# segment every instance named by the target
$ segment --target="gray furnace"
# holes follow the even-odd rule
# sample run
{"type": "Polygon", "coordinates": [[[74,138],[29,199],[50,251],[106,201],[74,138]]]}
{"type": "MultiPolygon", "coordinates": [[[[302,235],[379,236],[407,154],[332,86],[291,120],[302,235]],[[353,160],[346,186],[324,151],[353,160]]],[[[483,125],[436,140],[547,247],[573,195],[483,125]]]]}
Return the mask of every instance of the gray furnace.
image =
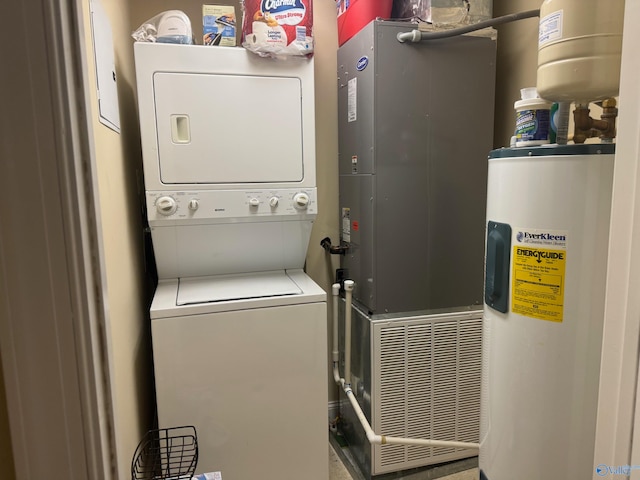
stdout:
{"type": "MultiPolygon", "coordinates": [[[[349,247],[340,265],[355,282],[351,350],[351,384],[359,403],[376,434],[416,438],[478,442],[482,339],[483,272],[487,170],[487,156],[493,145],[496,38],[493,30],[411,45],[398,42],[396,34],[418,28],[415,24],[374,20],[338,50],[340,214],[342,218],[341,245],[349,247]]],[[[450,448],[433,448],[398,445],[370,445],[348,401],[342,394],[340,410],[341,426],[353,456],[367,478],[475,456],[478,451],[450,448]]],[[[344,336],[340,337],[340,351],[344,352],[344,336]]]]}
{"type": "Polygon", "coordinates": [[[371,314],[421,311],[482,304],[482,295],[487,169],[487,155],[493,145],[493,126],[496,42],[493,37],[468,35],[413,44],[401,44],[396,37],[397,33],[410,31],[414,25],[395,22],[373,21],[338,50],[340,207],[342,219],[341,241],[350,245],[341,265],[355,282],[354,298],[371,314]]]}

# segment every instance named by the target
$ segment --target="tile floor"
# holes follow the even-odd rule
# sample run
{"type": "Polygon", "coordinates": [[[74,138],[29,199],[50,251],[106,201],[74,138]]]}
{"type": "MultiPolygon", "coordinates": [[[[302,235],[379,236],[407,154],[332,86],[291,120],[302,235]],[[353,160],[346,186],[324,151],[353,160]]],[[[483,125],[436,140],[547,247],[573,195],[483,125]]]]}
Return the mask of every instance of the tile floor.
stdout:
{"type": "MultiPolygon", "coordinates": [[[[329,480],[353,480],[353,478],[337,454],[332,444],[330,444],[329,453],[329,480]]],[[[478,468],[473,469],[440,478],[439,480],[478,480],[479,476],[478,468]]]]}

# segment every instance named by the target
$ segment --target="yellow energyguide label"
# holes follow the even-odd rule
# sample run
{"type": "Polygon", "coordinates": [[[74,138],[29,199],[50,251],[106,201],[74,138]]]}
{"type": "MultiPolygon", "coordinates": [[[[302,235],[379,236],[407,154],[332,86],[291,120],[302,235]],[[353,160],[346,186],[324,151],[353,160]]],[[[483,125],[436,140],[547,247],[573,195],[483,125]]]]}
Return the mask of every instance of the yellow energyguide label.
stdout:
{"type": "Polygon", "coordinates": [[[559,322],[563,321],[566,250],[553,250],[521,245],[517,245],[513,248],[512,297],[512,312],[518,314],[529,317],[548,321],[559,322]]]}

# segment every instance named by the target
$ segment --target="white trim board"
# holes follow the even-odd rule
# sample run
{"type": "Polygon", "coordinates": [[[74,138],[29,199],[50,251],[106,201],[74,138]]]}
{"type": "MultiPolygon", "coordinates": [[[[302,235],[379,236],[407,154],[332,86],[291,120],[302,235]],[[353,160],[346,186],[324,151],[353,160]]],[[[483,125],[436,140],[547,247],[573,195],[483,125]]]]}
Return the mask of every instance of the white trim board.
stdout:
{"type": "MultiPolygon", "coordinates": [[[[640,465],[640,427],[636,403],[636,387],[638,375],[638,336],[640,329],[640,222],[640,141],[637,134],[640,129],[640,58],[637,53],[637,47],[640,43],[640,30],[636,27],[640,21],[640,1],[626,1],[620,93],[620,113],[615,166],[606,299],[599,400],[593,478],[602,478],[595,473],[595,466],[602,464],[611,466],[640,465]]],[[[631,479],[640,479],[640,470],[633,470],[631,479]]]]}

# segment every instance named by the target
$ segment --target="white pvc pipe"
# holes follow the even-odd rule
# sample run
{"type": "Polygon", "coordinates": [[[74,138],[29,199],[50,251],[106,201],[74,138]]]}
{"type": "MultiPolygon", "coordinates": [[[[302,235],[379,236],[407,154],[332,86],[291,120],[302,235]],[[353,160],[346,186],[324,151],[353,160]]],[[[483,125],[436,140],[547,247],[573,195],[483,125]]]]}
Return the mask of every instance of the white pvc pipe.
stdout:
{"type": "Polygon", "coordinates": [[[350,280],[344,280],[345,298],[345,362],[344,373],[345,383],[350,386],[351,382],[351,326],[352,294],[354,287],[354,281],[350,280]]]}
{"type": "Polygon", "coordinates": [[[344,385],[343,389],[353,408],[356,415],[365,431],[367,438],[371,444],[381,444],[382,440],[381,436],[375,434],[355,397],[354,393],[348,385],[344,385]]]}
{"type": "Polygon", "coordinates": [[[400,437],[381,436],[382,440],[382,444],[395,444],[410,445],[430,447],[448,447],[453,448],[476,449],[480,447],[479,443],[448,441],[444,441],[424,439],[398,438],[400,437]]]}
{"type": "Polygon", "coordinates": [[[345,381],[340,377],[339,370],[339,344],[338,339],[339,329],[338,325],[339,321],[339,298],[340,284],[338,283],[332,285],[333,318],[333,340],[332,350],[333,372],[334,380],[338,385],[343,386],[345,381]]]}
{"type": "Polygon", "coordinates": [[[333,318],[333,338],[332,361],[335,363],[339,362],[338,332],[339,332],[338,324],[339,308],[339,296],[340,284],[336,283],[332,285],[333,318]]]}
{"type": "Polygon", "coordinates": [[[345,385],[343,389],[353,408],[356,415],[365,431],[367,438],[371,444],[397,444],[430,447],[460,448],[469,449],[479,449],[479,443],[433,440],[429,439],[418,439],[394,437],[382,435],[377,435],[371,427],[358,402],[352,390],[349,386],[345,385]]]}
{"type": "Polygon", "coordinates": [[[338,306],[339,284],[334,284],[332,288],[334,313],[333,323],[333,374],[336,384],[341,386],[364,430],[368,440],[372,444],[398,444],[431,447],[459,448],[470,449],[479,449],[478,443],[405,438],[377,435],[371,427],[356,398],[350,386],[351,322],[351,307],[354,284],[353,280],[345,280],[345,351],[345,378],[341,378],[339,372],[339,357],[336,356],[338,340],[338,306]]]}
{"type": "Polygon", "coordinates": [[[340,376],[338,368],[338,362],[333,362],[333,374],[335,383],[341,386],[342,388],[344,385],[344,379],[340,377],[340,376]]]}

